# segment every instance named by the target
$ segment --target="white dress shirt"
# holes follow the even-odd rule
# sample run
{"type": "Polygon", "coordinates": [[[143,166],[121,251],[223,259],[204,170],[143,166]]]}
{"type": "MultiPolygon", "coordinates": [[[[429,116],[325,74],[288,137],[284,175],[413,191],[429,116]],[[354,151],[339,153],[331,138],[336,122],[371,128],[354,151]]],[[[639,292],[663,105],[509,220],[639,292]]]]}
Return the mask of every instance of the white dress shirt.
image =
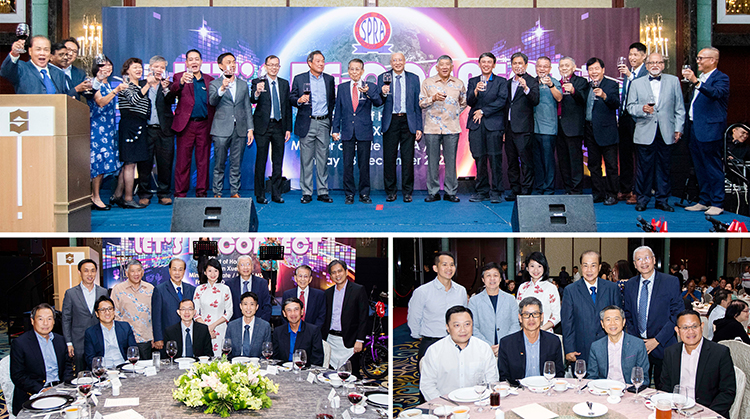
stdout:
{"type": "MultiPolygon", "coordinates": [[[[695,87],[694,90],[689,110],[689,117],[690,121],[693,121],[693,106],[695,101],[700,93],[699,88],[695,87]]],[[[700,83],[704,83],[716,69],[714,69],[706,73],[702,73],[698,78],[700,83]]]]}
{"type": "Polygon", "coordinates": [[[703,339],[702,337],[697,347],[689,354],[687,353],[684,344],[681,353],[680,376],[680,383],[681,388],[687,388],[688,397],[695,400],[695,389],[697,377],[697,368],[701,351],[702,349],[703,339]]]}
{"type": "Polygon", "coordinates": [[[183,357],[187,356],[186,353],[186,349],[185,338],[187,333],[186,330],[188,327],[190,328],[190,332],[191,342],[193,346],[193,353],[194,351],[195,346],[194,333],[194,322],[191,322],[190,326],[186,326],[185,326],[184,322],[180,322],[181,327],[182,341],[182,355],[183,357]]]}
{"type": "Polygon", "coordinates": [[[309,296],[310,289],[309,286],[303,290],[298,287],[297,288],[297,298],[301,300],[304,304],[304,308],[307,309],[308,305],[307,303],[309,296]],[[304,290],[304,295],[302,298],[301,294],[304,290]]]}
{"type": "Polygon", "coordinates": [[[708,319],[708,324],[706,328],[706,333],[705,338],[713,341],[714,331],[714,321],[724,318],[726,312],[726,308],[718,304],[712,311],[708,319]]]}
{"type": "Polygon", "coordinates": [[[608,347],[608,368],[607,379],[622,382],[626,382],[622,370],[622,350],[624,338],[624,334],[617,343],[614,343],[607,337],[608,347]]]}
{"type": "MultiPolygon", "coordinates": [[[[653,290],[655,279],[655,270],[649,278],[644,278],[641,274],[638,289],[638,295],[637,304],[639,304],[643,285],[643,281],[648,280],[650,281],[647,287],[649,293],[649,297],[645,308],[646,316],[646,324],[648,324],[648,314],[650,306],[650,302],[653,296],[653,290]]],[[[639,306],[638,308],[638,312],[635,319],[636,327],[638,327],[638,313],[640,313],[643,308],[639,306]]],[[[641,335],[642,338],[647,339],[647,330],[645,330],[641,335]]]]}
{"type": "Polygon", "coordinates": [[[114,323],[113,324],[111,329],[106,328],[103,324],[99,323],[102,331],[104,348],[103,362],[104,368],[113,368],[126,362],[122,355],[117,338],[114,323]]]}
{"type": "Polygon", "coordinates": [[[657,80],[655,79],[649,81],[652,93],[655,99],[655,103],[654,107],[657,107],[659,103],[660,92],[661,86],[661,80],[657,80]]]}
{"type": "Polygon", "coordinates": [[[412,336],[416,339],[423,337],[434,337],[438,338],[446,336],[445,314],[448,309],[456,305],[467,306],[468,301],[466,289],[458,283],[451,281],[450,289],[446,290],[445,286],[437,278],[415,289],[408,305],[407,320],[412,336]]]}

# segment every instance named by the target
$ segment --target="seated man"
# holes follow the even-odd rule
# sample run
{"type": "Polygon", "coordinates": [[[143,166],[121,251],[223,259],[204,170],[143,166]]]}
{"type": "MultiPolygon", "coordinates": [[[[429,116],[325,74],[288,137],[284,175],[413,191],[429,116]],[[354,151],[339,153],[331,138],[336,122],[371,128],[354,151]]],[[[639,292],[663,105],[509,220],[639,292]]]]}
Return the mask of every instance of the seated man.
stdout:
{"type": "Polygon", "coordinates": [[[556,368],[556,377],[564,377],[564,368],[562,350],[560,339],[552,333],[540,330],[542,320],[544,315],[541,302],[536,297],[526,297],[519,303],[518,314],[518,319],[521,324],[521,330],[503,338],[500,342],[498,365],[500,381],[507,381],[516,386],[519,380],[531,376],[541,376],[543,372],[545,361],[554,361],[556,368]]]}
{"type": "Polygon", "coordinates": [[[675,331],[677,332],[682,343],[677,343],[665,349],[661,381],[658,386],[659,390],[672,392],[675,385],[687,387],[688,391],[688,397],[693,398],[698,403],[709,408],[727,418],[736,393],[736,381],[733,364],[729,348],[720,344],[704,339],[702,335],[702,323],[699,314],[693,310],[686,310],[677,315],[675,331]]]}
{"type": "Polygon", "coordinates": [[[73,378],[72,365],[69,358],[65,340],[63,336],[52,332],[55,321],[55,313],[53,308],[45,302],[33,308],[31,314],[31,323],[34,330],[25,333],[11,342],[10,377],[15,386],[12,406],[14,415],[18,415],[23,405],[32,395],[48,389],[62,381],[70,382],[73,378]]]}
{"type": "Polygon", "coordinates": [[[245,292],[240,297],[240,309],[243,317],[230,321],[227,327],[226,338],[231,339],[232,345],[232,350],[229,356],[230,359],[237,356],[254,357],[261,358],[262,344],[271,341],[271,329],[270,324],[261,318],[256,316],[259,306],[258,299],[258,295],[253,292],[245,292]]]}
{"type": "Polygon", "coordinates": [[[302,320],[304,313],[304,303],[299,299],[294,296],[285,300],[282,304],[282,314],[287,322],[279,326],[274,330],[273,337],[273,342],[274,358],[286,361],[292,361],[294,351],[298,349],[305,349],[307,356],[307,366],[314,365],[328,367],[327,365],[323,365],[324,357],[322,342],[322,336],[319,328],[313,324],[308,323],[302,320]]]}
{"type": "Polygon", "coordinates": [[[599,314],[602,328],[608,335],[593,342],[591,346],[587,368],[588,379],[609,379],[632,384],[631,375],[633,367],[638,366],[644,370],[644,380],[642,385],[647,387],[651,384],[648,374],[650,365],[648,359],[648,355],[643,340],[623,332],[626,323],[624,311],[619,306],[611,305],[602,310],[599,314]]]}
{"type": "Polygon", "coordinates": [[[449,334],[429,347],[421,361],[420,376],[420,391],[426,400],[432,400],[459,388],[472,386],[480,380],[488,382],[494,382],[498,380],[498,373],[494,354],[489,344],[482,340],[473,336],[473,315],[471,310],[458,304],[448,309],[445,315],[446,319],[446,328],[449,334]]]}
{"type": "MultiPolygon", "coordinates": [[[[177,345],[177,357],[188,357],[211,356],[214,354],[210,335],[207,325],[193,321],[195,314],[195,306],[193,300],[189,299],[183,299],[179,305],[178,311],[181,321],[166,328],[164,332],[164,342],[175,341],[177,345]]],[[[162,357],[166,357],[166,349],[162,349],[162,357]]]]}
{"type": "Polygon", "coordinates": [[[85,361],[87,368],[91,368],[91,363],[94,357],[103,356],[103,366],[110,369],[126,362],[127,348],[131,346],[137,346],[133,332],[129,323],[121,321],[114,321],[114,301],[106,295],[101,297],[95,302],[94,311],[100,323],[90,327],[85,331],[84,344],[85,361]]]}

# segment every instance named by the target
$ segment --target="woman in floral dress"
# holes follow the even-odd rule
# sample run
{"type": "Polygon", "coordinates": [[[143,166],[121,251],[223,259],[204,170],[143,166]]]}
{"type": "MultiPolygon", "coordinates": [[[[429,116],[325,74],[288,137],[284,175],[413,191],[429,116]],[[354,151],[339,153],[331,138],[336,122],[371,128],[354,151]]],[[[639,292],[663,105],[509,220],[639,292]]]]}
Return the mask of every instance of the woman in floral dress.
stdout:
{"type": "Polygon", "coordinates": [[[532,252],[526,260],[526,271],[524,271],[524,282],[518,287],[517,298],[519,302],[527,297],[534,297],[541,301],[544,318],[541,328],[543,330],[548,330],[552,329],[560,322],[561,302],[557,287],[549,280],[549,267],[545,256],[540,252],[532,252]]]}
{"type": "Polygon", "coordinates": [[[222,267],[218,260],[214,259],[210,259],[207,263],[205,270],[201,276],[200,281],[201,285],[198,286],[194,294],[194,301],[196,312],[195,320],[208,326],[210,334],[212,338],[212,345],[215,357],[221,356],[221,348],[223,344],[227,326],[227,322],[232,318],[233,310],[232,298],[230,289],[222,283],[222,267]]]}

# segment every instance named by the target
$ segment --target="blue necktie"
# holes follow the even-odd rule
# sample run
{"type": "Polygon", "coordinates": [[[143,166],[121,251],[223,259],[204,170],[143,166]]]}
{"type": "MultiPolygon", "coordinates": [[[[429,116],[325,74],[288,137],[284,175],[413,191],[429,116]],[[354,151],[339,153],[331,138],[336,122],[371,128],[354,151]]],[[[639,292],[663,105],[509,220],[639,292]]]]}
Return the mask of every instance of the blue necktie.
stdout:
{"type": "Polygon", "coordinates": [[[274,117],[274,119],[279,120],[281,119],[281,114],[279,101],[278,96],[278,91],[276,85],[276,81],[272,81],[271,85],[272,85],[271,91],[272,101],[272,106],[274,117]]]}
{"type": "Polygon", "coordinates": [[[177,292],[178,300],[181,301],[183,300],[183,295],[181,289],[181,287],[177,287],[177,292]]]}
{"type": "Polygon", "coordinates": [[[57,94],[54,84],[48,75],[46,69],[43,69],[39,72],[41,72],[43,78],[43,82],[45,86],[46,92],[46,94],[57,94]]]}
{"type": "Polygon", "coordinates": [[[193,357],[194,355],[192,341],[190,332],[190,328],[186,328],[185,345],[185,356],[188,357],[193,357]]]}
{"type": "Polygon", "coordinates": [[[401,106],[401,97],[402,93],[401,88],[401,84],[400,80],[402,76],[403,75],[398,75],[397,74],[396,79],[394,94],[394,112],[397,113],[402,113],[401,106]]]}
{"type": "Polygon", "coordinates": [[[248,291],[248,285],[249,281],[243,281],[243,293],[249,292],[248,291]]]}
{"type": "Polygon", "coordinates": [[[643,283],[638,305],[638,322],[639,332],[641,335],[646,331],[647,327],[647,311],[649,298],[649,294],[648,285],[651,281],[646,279],[643,283]]]}
{"type": "Polygon", "coordinates": [[[591,296],[594,304],[596,304],[596,287],[592,286],[593,287],[590,287],[591,292],[591,296]]]}
{"type": "Polygon", "coordinates": [[[249,324],[244,326],[245,329],[243,334],[242,353],[243,356],[250,356],[250,328],[249,324]]]}

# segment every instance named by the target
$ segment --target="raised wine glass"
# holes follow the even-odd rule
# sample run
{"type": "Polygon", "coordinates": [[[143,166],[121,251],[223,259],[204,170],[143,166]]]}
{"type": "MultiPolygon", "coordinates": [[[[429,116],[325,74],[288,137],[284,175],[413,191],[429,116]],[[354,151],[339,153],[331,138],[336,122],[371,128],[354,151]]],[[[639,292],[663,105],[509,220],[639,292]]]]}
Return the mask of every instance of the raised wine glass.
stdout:
{"type": "Polygon", "coordinates": [[[137,363],[140,358],[139,352],[139,348],[136,346],[130,346],[127,350],[127,358],[131,365],[133,374],[134,376],[136,373],[135,368],[135,364],[137,363]]]}
{"type": "MultiPolygon", "coordinates": [[[[601,81],[596,80],[592,80],[591,83],[591,88],[594,89],[599,88],[600,82],[601,81]]],[[[594,100],[599,100],[600,98],[594,94],[594,100]]]]}
{"type": "Polygon", "coordinates": [[[635,397],[633,401],[635,403],[639,403],[638,392],[640,388],[644,381],[644,373],[643,368],[639,366],[632,367],[631,376],[631,381],[635,388],[635,397]]]}
{"type": "Polygon", "coordinates": [[[549,382],[548,384],[549,388],[547,392],[547,396],[551,396],[551,392],[553,384],[552,381],[556,374],[556,367],[554,361],[546,361],[544,365],[543,375],[549,382]]]}
{"type": "Polygon", "coordinates": [[[686,83],[690,83],[690,80],[687,79],[685,74],[686,72],[686,70],[691,70],[691,66],[689,64],[685,64],[682,68],[683,79],[681,79],[681,82],[686,83]]]}
{"type": "Polygon", "coordinates": [[[305,349],[296,349],[293,354],[293,365],[295,372],[297,375],[297,381],[302,381],[300,373],[301,369],[306,365],[307,359],[307,355],[305,349]]]}
{"type": "Polygon", "coordinates": [[[227,358],[229,358],[228,357],[232,350],[232,342],[230,338],[225,338],[222,347],[222,355],[227,358]]]}
{"type": "MultiPolygon", "coordinates": [[[[389,86],[391,85],[392,81],[392,75],[390,72],[387,72],[383,73],[383,84],[389,86]]],[[[386,94],[389,95],[390,93],[390,89],[389,92],[386,94]]]]}
{"type": "Polygon", "coordinates": [[[174,368],[174,363],[173,359],[177,354],[178,350],[176,341],[167,341],[166,344],[165,350],[166,354],[170,357],[170,369],[174,368]]]}
{"type": "Polygon", "coordinates": [[[583,393],[581,384],[584,377],[585,377],[587,368],[586,365],[586,361],[583,359],[577,359],[575,365],[574,369],[574,373],[578,380],[578,389],[577,393],[579,394],[583,393]]]}
{"type": "Polygon", "coordinates": [[[103,364],[103,357],[97,356],[92,359],[91,364],[92,372],[97,378],[100,385],[102,376],[106,375],[107,371],[103,364]]]}
{"type": "MultiPolygon", "coordinates": [[[[656,105],[656,98],[653,94],[649,94],[647,100],[647,102],[648,106],[653,107],[656,105]]],[[[655,116],[655,112],[650,115],[651,116],[655,116]]]]}
{"type": "Polygon", "coordinates": [[[266,366],[268,366],[270,362],[269,360],[270,358],[273,354],[273,343],[269,341],[265,342],[263,342],[262,345],[261,353],[265,359],[266,363],[266,366]]]}
{"type": "MultiPolygon", "coordinates": [[[[27,23],[21,23],[17,25],[16,32],[16,36],[17,40],[27,40],[30,34],[30,29],[27,23]]],[[[25,49],[20,50],[15,51],[20,54],[26,52],[25,49]]]]}
{"type": "Polygon", "coordinates": [[[627,61],[626,57],[622,56],[621,56],[618,58],[617,65],[619,67],[627,66],[627,61]]]}

